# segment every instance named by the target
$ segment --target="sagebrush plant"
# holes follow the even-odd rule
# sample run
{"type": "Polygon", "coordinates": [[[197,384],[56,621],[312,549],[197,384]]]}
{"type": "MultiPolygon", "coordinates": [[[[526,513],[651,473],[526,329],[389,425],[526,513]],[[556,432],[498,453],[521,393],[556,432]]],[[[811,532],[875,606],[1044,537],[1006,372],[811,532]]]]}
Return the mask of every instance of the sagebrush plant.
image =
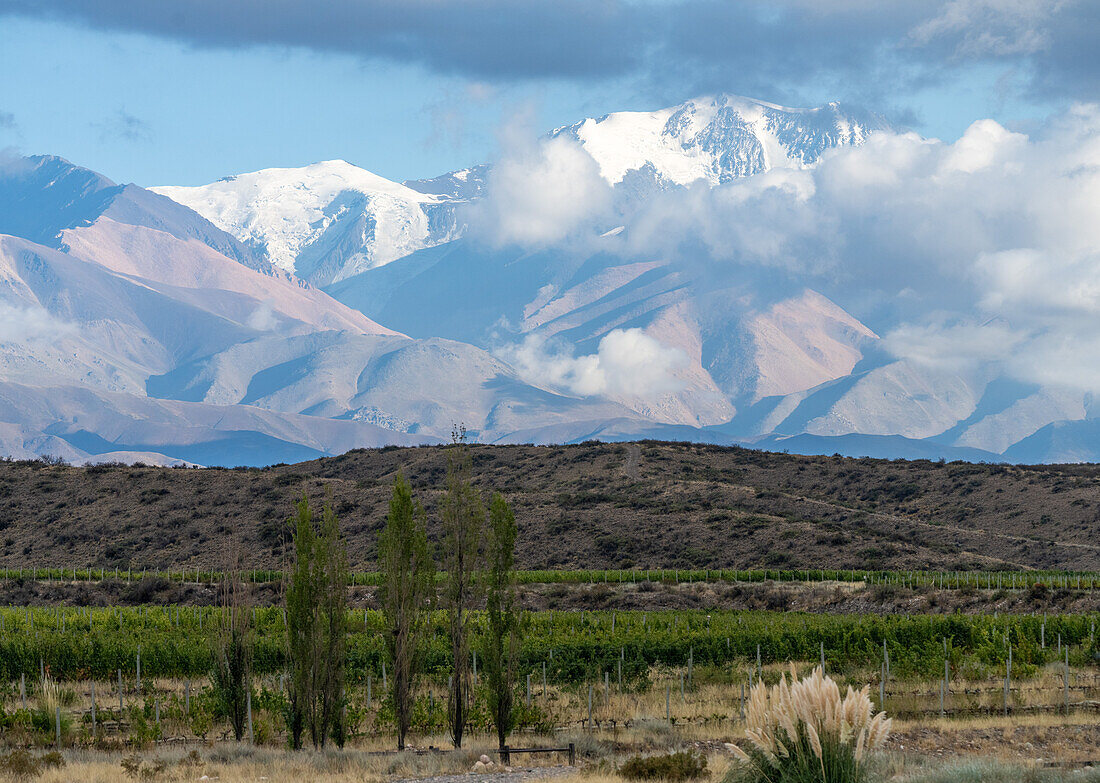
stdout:
{"type": "Polygon", "coordinates": [[[620,776],[628,780],[662,780],[674,783],[698,779],[707,775],[707,762],[704,756],[691,752],[675,752],[670,754],[650,756],[635,756],[624,762],[618,769],[620,776]]]}
{"type": "Polygon", "coordinates": [[[880,747],[889,735],[891,723],[885,712],[874,713],[867,685],[857,692],[849,686],[843,698],[838,684],[817,667],[810,676],[800,680],[792,668],[790,682],[785,674],[777,685],[769,687],[760,681],[751,689],[747,712],[745,736],[749,743],[748,751],[732,745],[731,750],[741,763],[732,771],[727,781],[734,783],[858,783],[867,777],[865,758],[868,751],[880,747]]]}

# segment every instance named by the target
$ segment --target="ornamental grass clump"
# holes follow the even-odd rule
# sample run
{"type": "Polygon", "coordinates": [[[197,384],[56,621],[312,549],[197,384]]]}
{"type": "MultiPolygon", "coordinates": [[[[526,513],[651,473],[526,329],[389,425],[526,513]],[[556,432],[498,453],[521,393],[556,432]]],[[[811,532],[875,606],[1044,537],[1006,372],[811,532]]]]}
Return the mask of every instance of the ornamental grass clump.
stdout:
{"type": "Polygon", "coordinates": [[[874,713],[868,686],[856,692],[850,686],[842,699],[838,685],[818,668],[808,678],[799,680],[792,667],[790,682],[785,674],[778,684],[770,688],[760,682],[750,691],[745,736],[749,742],[747,751],[736,746],[729,746],[740,763],[731,771],[726,783],[860,783],[867,778],[865,759],[868,751],[880,747],[889,735],[891,721],[884,712],[874,713]]]}

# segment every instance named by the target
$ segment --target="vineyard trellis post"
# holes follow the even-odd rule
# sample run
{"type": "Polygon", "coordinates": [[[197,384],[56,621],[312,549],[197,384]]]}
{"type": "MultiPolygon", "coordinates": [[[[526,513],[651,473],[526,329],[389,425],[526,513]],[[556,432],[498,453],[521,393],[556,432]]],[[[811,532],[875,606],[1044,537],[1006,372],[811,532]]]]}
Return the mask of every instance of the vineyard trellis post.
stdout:
{"type": "Polygon", "coordinates": [[[1063,692],[1064,698],[1064,711],[1068,716],[1069,710],[1069,680],[1070,676],[1069,661],[1069,648],[1067,644],[1065,652],[1064,679],[1064,688],[1063,692]]]}

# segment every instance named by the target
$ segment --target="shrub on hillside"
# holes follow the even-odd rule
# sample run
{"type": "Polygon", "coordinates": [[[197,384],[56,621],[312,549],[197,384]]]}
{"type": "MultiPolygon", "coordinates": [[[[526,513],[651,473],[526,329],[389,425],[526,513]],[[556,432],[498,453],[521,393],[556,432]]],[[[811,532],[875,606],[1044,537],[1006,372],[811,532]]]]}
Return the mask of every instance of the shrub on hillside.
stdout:
{"type": "Polygon", "coordinates": [[[629,759],[620,766],[619,771],[620,776],[629,780],[657,780],[677,782],[692,780],[705,776],[707,772],[707,763],[703,756],[689,752],[676,752],[670,754],[650,756],[646,757],[636,756],[629,759]]]}
{"type": "Polygon", "coordinates": [[[889,734],[891,720],[882,711],[874,715],[868,686],[857,692],[850,687],[843,699],[836,683],[817,668],[809,678],[799,680],[792,670],[790,684],[785,676],[771,689],[759,682],[750,693],[745,734],[749,742],[749,751],[729,746],[740,762],[727,777],[726,783],[862,783],[867,775],[865,756],[867,751],[881,746],[889,734]]]}

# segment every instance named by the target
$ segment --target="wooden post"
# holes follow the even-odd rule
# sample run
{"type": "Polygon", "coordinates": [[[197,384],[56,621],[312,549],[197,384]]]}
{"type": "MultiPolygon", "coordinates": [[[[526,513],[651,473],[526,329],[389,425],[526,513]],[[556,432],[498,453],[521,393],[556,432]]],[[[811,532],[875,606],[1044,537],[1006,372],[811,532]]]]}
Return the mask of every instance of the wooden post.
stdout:
{"type": "Polygon", "coordinates": [[[825,662],[824,645],[823,640],[820,644],[820,664],[823,676],[825,672],[825,662]]]}
{"type": "Polygon", "coordinates": [[[119,703],[120,721],[124,708],[124,697],[123,684],[122,671],[120,667],[118,670],[118,687],[119,703]]]}
{"type": "Polygon", "coordinates": [[[592,693],[593,691],[591,683],[588,686],[588,730],[591,731],[593,727],[592,720],[592,693]]]}
{"type": "Polygon", "coordinates": [[[367,682],[367,696],[366,705],[368,709],[372,707],[372,676],[368,673],[367,682]]]}
{"type": "Polygon", "coordinates": [[[542,661],[542,695],[545,700],[547,689],[546,662],[547,661],[542,661]]]}
{"type": "Polygon", "coordinates": [[[531,705],[531,675],[529,672],[526,676],[526,706],[529,708],[531,705]]]}
{"type": "Polygon", "coordinates": [[[141,667],[140,648],[139,646],[136,656],[136,687],[139,694],[142,690],[141,683],[141,667]]]}
{"type": "Polygon", "coordinates": [[[569,766],[576,766],[576,756],[575,745],[572,741],[568,745],[568,752],[569,766]]]}
{"type": "Polygon", "coordinates": [[[55,718],[56,740],[57,749],[60,749],[61,745],[61,725],[60,706],[55,708],[55,718]]]}
{"type": "Polygon", "coordinates": [[[190,696],[190,682],[188,678],[185,682],[185,696],[184,715],[187,716],[189,715],[190,696]]]}
{"type": "Polygon", "coordinates": [[[159,696],[155,700],[155,725],[157,730],[157,734],[160,735],[160,713],[159,696]]]}
{"type": "Polygon", "coordinates": [[[671,683],[667,684],[666,697],[666,722],[671,723],[670,708],[671,683]]]}
{"type": "Polygon", "coordinates": [[[21,673],[20,686],[20,694],[22,706],[23,711],[27,709],[26,697],[25,678],[25,673],[21,673]]]}
{"type": "Polygon", "coordinates": [[[254,744],[253,723],[252,718],[251,695],[251,689],[249,688],[246,692],[247,724],[248,739],[250,744],[254,744]]]}
{"type": "Polygon", "coordinates": [[[1066,714],[1068,715],[1069,709],[1069,678],[1070,674],[1069,669],[1069,648],[1067,644],[1065,651],[1064,678],[1064,709],[1066,714]]]}
{"type": "Polygon", "coordinates": [[[384,659],[382,662],[382,672],[383,688],[384,692],[388,691],[387,676],[385,661],[384,659]]]}
{"type": "Polygon", "coordinates": [[[745,720],[745,684],[741,682],[740,691],[740,707],[739,716],[741,720],[745,720]]]}
{"type": "Polygon", "coordinates": [[[92,736],[94,740],[96,732],[97,714],[96,707],[95,686],[94,679],[91,683],[91,707],[92,729],[92,736]]]}

